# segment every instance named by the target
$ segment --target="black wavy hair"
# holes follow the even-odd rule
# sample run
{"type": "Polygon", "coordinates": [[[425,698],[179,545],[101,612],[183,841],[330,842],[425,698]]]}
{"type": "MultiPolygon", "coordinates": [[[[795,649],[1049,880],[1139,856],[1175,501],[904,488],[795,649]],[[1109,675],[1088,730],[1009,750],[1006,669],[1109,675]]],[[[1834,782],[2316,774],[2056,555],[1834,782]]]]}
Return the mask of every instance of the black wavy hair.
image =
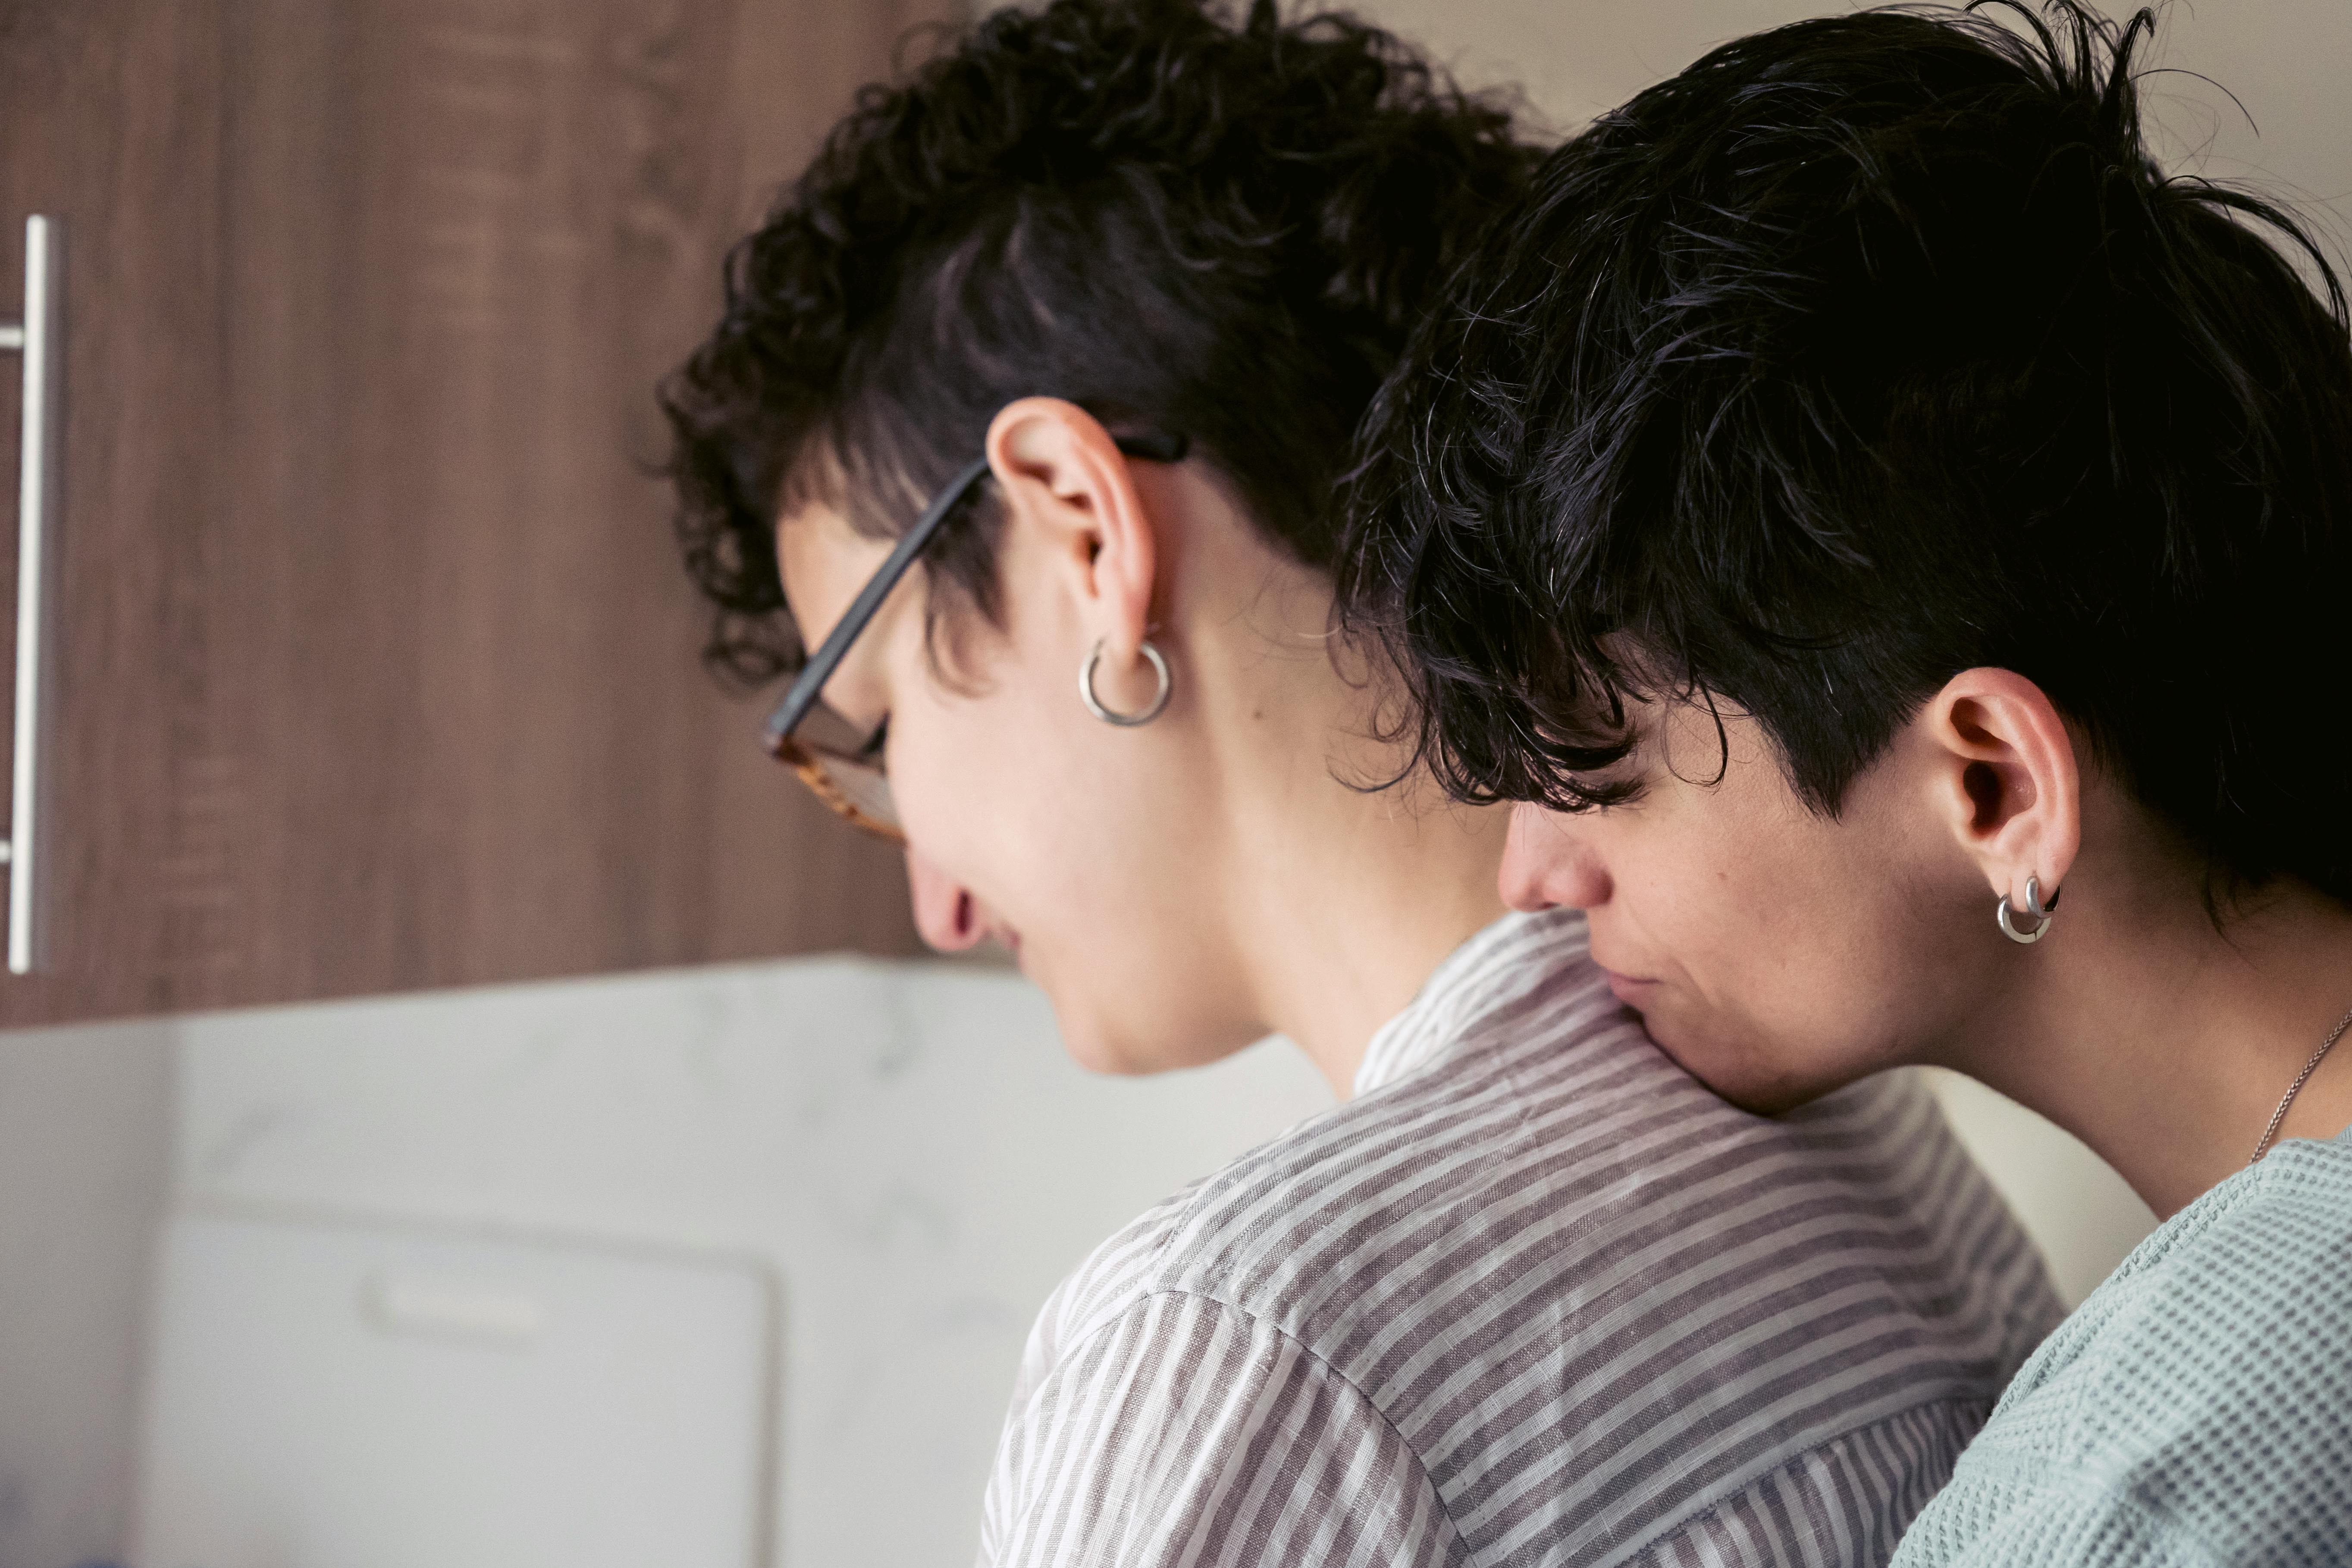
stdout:
{"type": "MultiPolygon", "coordinates": [[[[1393,36],[1338,13],[1286,19],[1266,0],[1238,15],[1213,0],[1059,0],[1039,11],[997,11],[897,87],[870,87],[762,225],[727,260],[725,311],[713,333],[663,385],[685,561],[717,615],[706,657],[720,670],[751,682],[795,668],[803,654],[781,594],[772,531],[781,509],[814,498],[839,506],[864,532],[900,533],[928,494],[979,452],[993,413],[1024,395],[1060,395],[1109,423],[1181,435],[1234,485],[1264,533],[1302,562],[1328,567],[1337,531],[1336,487],[1355,426],[1431,295],[1487,216],[1521,190],[1541,153],[1517,138],[1505,101],[1465,95],[1393,36]]],[[[996,508],[968,506],[925,556],[932,576],[994,616],[996,508]]]]}
{"type": "Polygon", "coordinates": [[[2352,896],[2352,812],[2346,811],[2347,506],[2352,503],[2352,364],[2343,291],[2324,253],[2288,211],[2247,191],[2161,171],[2142,142],[2134,63],[2156,20],[2144,9],[2120,26],[2063,0],[2033,11],[1906,7],[1806,22],[1732,42],[1609,115],[1558,153],[1383,389],[1355,484],[1342,618],[1387,636],[1413,693],[1423,754],[1457,795],[1587,809],[1635,788],[1603,773],[1636,743],[1635,701],[1727,702],[1761,721],[1798,795],[1826,816],[1922,702],[1964,668],[2007,667],[2039,683],[2135,795],[2189,837],[2221,887],[2291,872],[2340,900],[2352,896]]]}

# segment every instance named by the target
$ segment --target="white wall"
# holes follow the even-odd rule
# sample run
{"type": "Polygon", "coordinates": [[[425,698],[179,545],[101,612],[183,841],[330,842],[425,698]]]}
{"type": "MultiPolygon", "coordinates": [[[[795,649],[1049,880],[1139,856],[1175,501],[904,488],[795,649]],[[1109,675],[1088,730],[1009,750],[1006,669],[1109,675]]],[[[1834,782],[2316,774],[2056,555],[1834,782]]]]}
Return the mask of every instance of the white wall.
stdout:
{"type": "Polygon", "coordinates": [[[786,1567],[969,1562],[982,1486],[1027,1325],[1052,1286],[1097,1242],[1164,1194],[1329,1102],[1328,1090],[1296,1051],[1276,1043],[1210,1069],[1141,1081],[1093,1078],[1067,1060],[1042,997],[1012,973],[972,966],[828,960],[228,1015],[175,1024],[182,1086],[173,1170],[182,1202],[284,1205],[711,1247],[764,1258],[782,1280],[781,1536],[786,1567]]]}
{"type": "Polygon", "coordinates": [[[154,1235],[164,1202],[171,1110],[171,1055],[160,1030],[47,1031],[0,1036],[0,1568],[58,1568],[110,1558],[122,1546],[131,1472],[138,1356],[154,1235]]]}

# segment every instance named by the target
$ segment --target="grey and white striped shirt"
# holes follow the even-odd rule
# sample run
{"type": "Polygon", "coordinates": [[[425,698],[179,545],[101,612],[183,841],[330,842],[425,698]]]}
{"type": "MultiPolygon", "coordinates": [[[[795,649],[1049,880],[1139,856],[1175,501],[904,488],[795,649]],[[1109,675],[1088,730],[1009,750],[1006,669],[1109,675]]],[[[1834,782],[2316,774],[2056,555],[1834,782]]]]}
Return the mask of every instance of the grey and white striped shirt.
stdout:
{"type": "Polygon", "coordinates": [[[981,1563],[1004,1568],[1232,1568],[1235,1565],[1883,1564],[2026,1354],[2062,1315],[2033,1250],[1909,1074],[1886,1075],[1776,1121],[1729,1108],[1655,1050],[1589,960],[1580,915],[1509,916],[1464,945],[1370,1044],[1352,1099],[1159,1205],[1104,1245],[1052,1297],[1033,1333],[985,1505],[981,1563]]]}

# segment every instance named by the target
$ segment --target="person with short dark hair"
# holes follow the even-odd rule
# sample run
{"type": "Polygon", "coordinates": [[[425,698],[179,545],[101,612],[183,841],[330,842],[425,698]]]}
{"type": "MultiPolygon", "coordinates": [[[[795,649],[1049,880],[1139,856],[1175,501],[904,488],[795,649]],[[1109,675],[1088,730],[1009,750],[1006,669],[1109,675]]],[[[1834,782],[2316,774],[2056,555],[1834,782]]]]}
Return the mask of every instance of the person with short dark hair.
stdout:
{"type": "Polygon", "coordinates": [[[2030,1362],[1897,1556],[1904,1564],[2352,1563],[2352,1048],[2335,1048],[2352,1015],[2352,734],[2340,719],[2352,575],[2352,347],[2337,275],[2293,214],[2249,191],[2163,171],[2143,142],[2137,77],[2153,15],[2116,25],[2059,0],[2039,12],[1890,11],[1816,20],[1732,42],[1609,115],[1553,157],[1382,393],[1342,574],[1352,623],[1384,635],[1417,700],[1419,755],[1465,800],[1517,802],[1502,886],[1516,908],[1586,910],[1594,956],[1666,1052],[1738,1102],[1778,1111],[1906,1062],[1966,1071],[2078,1133],[2168,1220],[2030,1362]]]}
{"type": "Polygon", "coordinates": [[[1155,1207],[1097,1249],[1046,1304],[1028,1349],[984,1507],[982,1562],[1026,1565],[1879,1563],[2057,1310],[2036,1257],[1916,1083],[1874,1084],[1785,1122],[1729,1108],[1657,1053],[1604,989],[1575,916],[1509,916],[1495,892],[1504,815],[1450,805],[1423,780],[1386,794],[1359,787],[1395,770],[1363,652],[1331,631],[1335,493],[1360,416],[1438,284],[1537,162],[1497,105],[1461,94],[1391,36],[1346,17],[1163,0],[1066,0],[987,17],[901,86],[871,91],[730,265],[725,317],[668,390],[688,557],[720,613],[717,655],[749,675],[793,674],[768,740],[845,816],[905,841],[919,925],[943,949],[1000,936],[1053,1000],[1067,1046],[1091,1067],[1140,1073],[1208,1062],[1280,1031],[1319,1066],[1345,1103],[1155,1207]]]}

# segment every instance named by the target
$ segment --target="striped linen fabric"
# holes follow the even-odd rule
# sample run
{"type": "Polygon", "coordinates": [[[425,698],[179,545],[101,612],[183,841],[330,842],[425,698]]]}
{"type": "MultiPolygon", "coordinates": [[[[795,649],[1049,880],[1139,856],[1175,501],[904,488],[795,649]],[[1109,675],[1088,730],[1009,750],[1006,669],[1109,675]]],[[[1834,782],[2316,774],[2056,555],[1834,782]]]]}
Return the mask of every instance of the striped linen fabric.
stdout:
{"type": "Polygon", "coordinates": [[[1370,1044],[1353,1098],[1168,1200],[1105,1244],[1052,1297],[1033,1333],[984,1507],[981,1563],[1013,1568],[1231,1568],[1244,1564],[1880,1564],[1943,1479],[2013,1372],[2062,1314],[2035,1253],[1909,1074],[1885,1075],[1780,1121],[1748,1116],[1717,1100],[1654,1048],[1588,959],[1579,915],[1508,916],[1460,948],[1370,1044]]]}

